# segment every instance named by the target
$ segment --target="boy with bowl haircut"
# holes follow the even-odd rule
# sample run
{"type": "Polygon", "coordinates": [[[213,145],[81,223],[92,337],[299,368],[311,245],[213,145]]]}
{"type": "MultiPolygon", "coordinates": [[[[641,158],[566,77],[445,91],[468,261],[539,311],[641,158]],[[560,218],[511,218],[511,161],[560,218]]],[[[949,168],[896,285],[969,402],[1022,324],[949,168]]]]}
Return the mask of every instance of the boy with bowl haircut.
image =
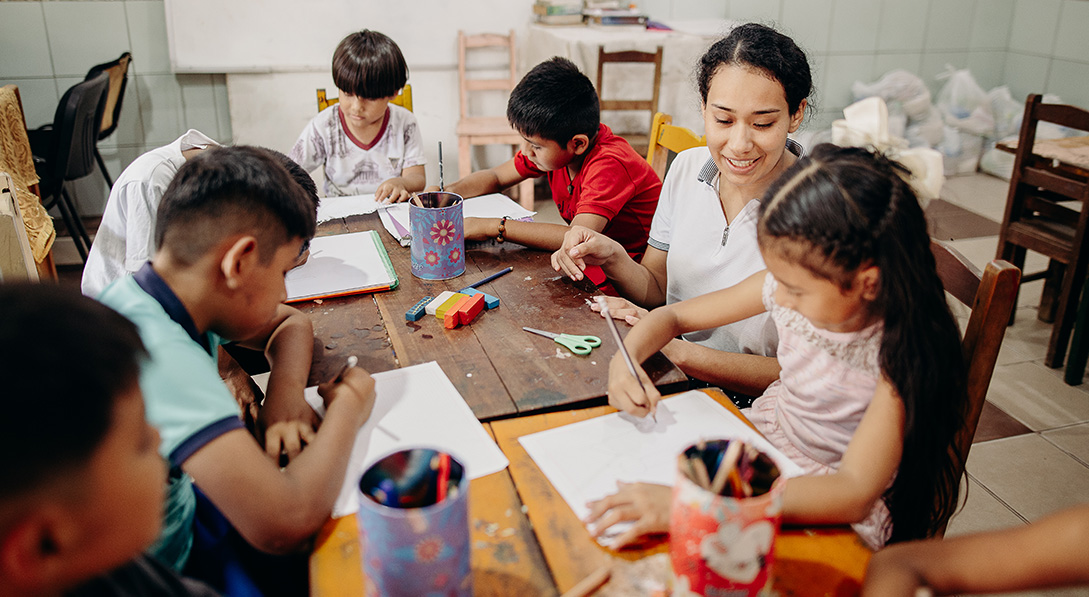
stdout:
{"type": "MultiPolygon", "coordinates": [[[[491,169],[475,172],[444,188],[466,198],[501,191],[527,179],[545,176],[560,214],[568,224],[586,226],[615,239],[637,260],[644,252],[662,183],[643,157],[638,155],[624,139],[613,134],[607,125],[601,124],[598,97],[590,80],[569,60],[555,57],[534,67],[514,88],[508,101],[507,118],[525,140],[525,146],[512,159],[491,169]]],[[[511,240],[530,247],[555,250],[561,246],[568,226],[493,218],[465,218],[465,240],[511,240]]]]}
{"type": "Polygon", "coordinates": [[[214,595],[209,587],[179,577],[174,571],[141,554],[159,534],[166,476],[166,464],[158,453],[159,435],[145,418],[138,377],[145,351],[134,325],[114,311],[78,293],[51,285],[5,284],[0,289],[0,376],[5,385],[0,404],[11,423],[0,436],[0,448],[8,455],[0,466],[0,595],[115,595],[119,594],[214,595]]]}
{"type": "MultiPolygon", "coordinates": [[[[281,471],[275,455],[266,454],[242,425],[237,404],[218,376],[216,364],[217,345],[229,340],[264,350],[272,369],[264,408],[279,408],[288,413],[307,413],[303,393],[309,370],[313,337],[312,327],[305,315],[281,303],[286,297],[284,275],[293,265],[305,240],[315,233],[315,216],[312,202],[270,153],[258,148],[240,146],[209,149],[182,165],[163,198],[156,221],[156,257],[133,276],[114,282],[98,298],[136,323],[151,358],[142,367],[140,382],[150,419],[163,436],[160,451],[171,466],[164,531],[154,555],[181,570],[194,546],[194,518],[197,507],[196,488],[249,546],[268,553],[287,553],[305,543],[329,517],[343,478],[356,431],[366,421],[374,402],[374,381],[357,368],[319,389],[329,405],[319,432],[307,434],[308,414],[297,425],[306,447],[281,471]]],[[[219,586],[219,579],[202,577],[219,586]]]]}

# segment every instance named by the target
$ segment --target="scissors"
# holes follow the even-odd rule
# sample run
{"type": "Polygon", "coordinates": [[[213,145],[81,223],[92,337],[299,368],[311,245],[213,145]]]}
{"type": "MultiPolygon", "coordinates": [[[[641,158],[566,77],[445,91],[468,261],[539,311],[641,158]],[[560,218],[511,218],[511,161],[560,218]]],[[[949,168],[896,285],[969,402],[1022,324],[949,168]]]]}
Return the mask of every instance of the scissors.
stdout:
{"type": "Polygon", "coordinates": [[[553,339],[557,343],[567,348],[573,353],[579,355],[586,355],[590,353],[593,348],[601,345],[601,339],[596,336],[581,335],[559,334],[523,326],[522,330],[553,339]]]}

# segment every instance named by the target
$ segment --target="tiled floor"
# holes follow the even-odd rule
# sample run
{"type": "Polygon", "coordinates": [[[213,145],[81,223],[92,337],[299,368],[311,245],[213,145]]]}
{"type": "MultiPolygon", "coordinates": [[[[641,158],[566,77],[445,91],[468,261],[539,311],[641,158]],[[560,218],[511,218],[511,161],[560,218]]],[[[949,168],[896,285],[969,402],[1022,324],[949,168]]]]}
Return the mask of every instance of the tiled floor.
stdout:
{"type": "MultiPolygon", "coordinates": [[[[983,415],[968,462],[968,494],[966,503],[950,523],[948,536],[1002,528],[1034,521],[1051,512],[1089,500],[1089,383],[1071,387],[1062,382],[1062,369],[1049,369],[1042,364],[1051,327],[1035,319],[1042,281],[1035,281],[1022,286],[1015,325],[1008,327],[988,395],[989,406],[983,415]]],[[[995,256],[997,233],[1005,202],[1007,182],[983,174],[949,178],[939,200],[928,206],[935,236],[946,240],[981,268],[995,256]]],[[[552,201],[539,188],[536,206],[539,221],[562,222],[552,201]]],[[[1029,592],[1022,596],[1058,596],[1089,595],[1089,588],[1063,591],[1029,592]]],[[[63,267],[61,281],[77,284],[81,268],[63,267]]],[[[1041,268],[1044,260],[1030,254],[1027,269],[1034,271],[1041,268]]]]}

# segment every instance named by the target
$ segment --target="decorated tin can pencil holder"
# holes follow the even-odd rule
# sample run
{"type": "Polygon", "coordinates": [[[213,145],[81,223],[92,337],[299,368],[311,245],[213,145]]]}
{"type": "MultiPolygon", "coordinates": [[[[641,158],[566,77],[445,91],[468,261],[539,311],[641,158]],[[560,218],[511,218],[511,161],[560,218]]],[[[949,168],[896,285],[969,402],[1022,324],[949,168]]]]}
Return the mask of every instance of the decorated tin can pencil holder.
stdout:
{"type": "Polygon", "coordinates": [[[425,192],[417,194],[410,202],[411,266],[412,274],[419,278],[433,280],[442,280],[459,276],[465,271],[463,201],[459,195],[447,192],[425,192]]]}
{"type": "Polygon", "coordinates": [[[470,566],[470,532],[468,518],[468,497],[469,481],[463,465],[449,454],[427,448],[413,448],[392,453],[369,467],[360,478],[358,524],[362,546],[366,595],[388,597],[430,595],[459,596],[470,597],[472,593],[470,566]]]}
{"type": "Polygon", "coordinates": [[[677,481],[674,486],[670,520],[670,549],[674,578],[674,596],[702,595],[707,596],[747,596],[770,595],[770,571],[774,558],[774,541],[780,527],[783,479],[774,463],[768,456],[737,440],[713,440],[690,447],[679,455],[677,481]]]}

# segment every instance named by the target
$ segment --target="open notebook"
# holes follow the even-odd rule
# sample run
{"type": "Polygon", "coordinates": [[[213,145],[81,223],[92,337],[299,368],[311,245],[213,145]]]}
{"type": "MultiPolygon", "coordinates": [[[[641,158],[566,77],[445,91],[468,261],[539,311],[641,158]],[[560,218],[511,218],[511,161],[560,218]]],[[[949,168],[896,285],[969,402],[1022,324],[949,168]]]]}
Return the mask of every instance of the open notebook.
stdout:
{"type": "Polygon", "coordinates": [[[377,232],[373,230],[329,236],[317,237],[311,241],[309,259],[305,264],[288,272],[285,279],[289,303],[319,298],[327,298],[353,294],[388,290],[396,287],[398,283],[397,275],[377,232]]]}

